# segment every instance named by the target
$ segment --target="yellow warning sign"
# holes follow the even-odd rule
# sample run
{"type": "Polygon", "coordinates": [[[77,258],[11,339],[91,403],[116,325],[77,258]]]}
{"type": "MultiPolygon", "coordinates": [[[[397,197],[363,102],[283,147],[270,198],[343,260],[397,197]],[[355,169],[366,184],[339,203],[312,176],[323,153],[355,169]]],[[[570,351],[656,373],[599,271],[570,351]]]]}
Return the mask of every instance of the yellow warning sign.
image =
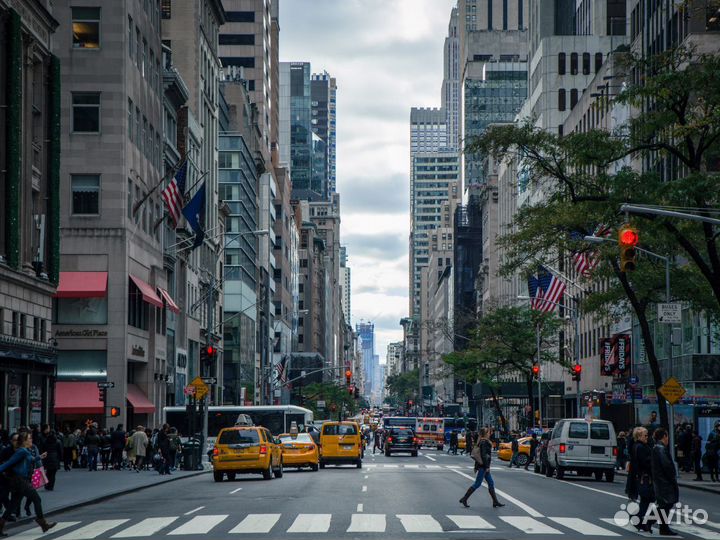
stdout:
{"type": "Polygon", "coordinates": [[[194,393],[195,397],[199,400],[204,398],[208,394],[209,390],[208,386],[204,382],[201,377],[198,376],[189,384],[194,387],[194,393]]]}
{"type": "Polygon", "coordinates": [[[671,405],[677,404],[687,391],[675,377],[670,377],[659,389],[659,391],[671,405]]]}

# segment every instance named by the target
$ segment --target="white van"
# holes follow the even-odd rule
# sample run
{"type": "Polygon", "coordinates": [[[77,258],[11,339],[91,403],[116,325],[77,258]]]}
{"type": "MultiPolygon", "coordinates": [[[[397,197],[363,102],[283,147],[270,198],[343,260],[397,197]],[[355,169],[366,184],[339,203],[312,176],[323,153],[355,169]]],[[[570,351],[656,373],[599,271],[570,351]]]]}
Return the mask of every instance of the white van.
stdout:
{"type": "Polygon", "coordinates": [[[597,480],[601,480],[604,475],[607,482],[614,482],[614,471],[617,455],[616,436],[613,423],[603,420],[589,420],[578,418],[561,420],[555,425],[548,443],[546,476],[551,477],[555,471],[558,479],[562,479],[566,471],[574,471],[580,476],[589,476],[593,474],[597,480]]]}

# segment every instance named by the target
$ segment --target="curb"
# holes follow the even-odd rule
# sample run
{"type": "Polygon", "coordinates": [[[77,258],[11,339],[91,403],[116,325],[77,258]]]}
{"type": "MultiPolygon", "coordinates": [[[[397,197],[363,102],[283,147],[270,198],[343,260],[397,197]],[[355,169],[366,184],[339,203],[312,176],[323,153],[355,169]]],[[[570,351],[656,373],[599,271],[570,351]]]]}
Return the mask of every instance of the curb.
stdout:
{"type": "MultiPolygon", "coordinates": [[[[720,495],[720,489],[708,486],[705,486],[684,481],[678,482],[679,488],[685,488],[708,493],[711,493],[716,495],[720,495]]],[[[616,476],[621,476],[625,478],[629,475],[625,472],[616,471],[616,476]]]]}
{"type": "MultiPolygon", "coordinates": [[[[73,503],[44,512],[45,517],[51,516],[69,511],[92,504],[99,503],[119,496],[157,486],[202,475],[210,472],[209,468],[180,476],[164,480],[161,482],[137,486],[106,494],[73,503]]],[[[35,517],[23,517],[14,522],[8,522],[6,525],[6,531],[29,523],[34,522],[35,517]]]]}

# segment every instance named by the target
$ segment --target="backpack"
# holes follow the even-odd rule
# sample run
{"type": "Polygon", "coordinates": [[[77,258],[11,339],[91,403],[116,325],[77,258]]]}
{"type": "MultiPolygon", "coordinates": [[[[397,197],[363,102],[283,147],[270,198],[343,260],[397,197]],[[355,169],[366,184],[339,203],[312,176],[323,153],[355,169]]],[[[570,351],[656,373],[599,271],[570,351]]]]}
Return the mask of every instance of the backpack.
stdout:
{"type": "Polygon", "coordinates": [[[170,437],[169,438],[169,447],[171,451],[177,451],[178,448],[177,443],[177,437],[173,436],[172,436],[170,437]]]}

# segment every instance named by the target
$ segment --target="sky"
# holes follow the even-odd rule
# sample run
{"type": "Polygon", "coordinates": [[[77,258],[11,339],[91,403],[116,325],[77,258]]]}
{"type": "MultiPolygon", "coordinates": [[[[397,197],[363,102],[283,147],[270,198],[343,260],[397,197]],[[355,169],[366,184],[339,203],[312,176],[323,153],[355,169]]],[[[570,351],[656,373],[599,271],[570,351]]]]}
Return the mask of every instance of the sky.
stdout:
{"type": "Polygon", "coordinates": [[[352,326],[362,320],[375,322],[376,354],[384,361],[388,342],[403,340],[399,320],[408,315],[409,169],[409,120],[411,107],[440,107],[443,70],[443,45],[454,0],[280,0],[280,61],[310,61],[313,74],[327,72],[337,79],[337,188],[341,198],[341,243],[347,246],[352,283],[352,326]]]}

